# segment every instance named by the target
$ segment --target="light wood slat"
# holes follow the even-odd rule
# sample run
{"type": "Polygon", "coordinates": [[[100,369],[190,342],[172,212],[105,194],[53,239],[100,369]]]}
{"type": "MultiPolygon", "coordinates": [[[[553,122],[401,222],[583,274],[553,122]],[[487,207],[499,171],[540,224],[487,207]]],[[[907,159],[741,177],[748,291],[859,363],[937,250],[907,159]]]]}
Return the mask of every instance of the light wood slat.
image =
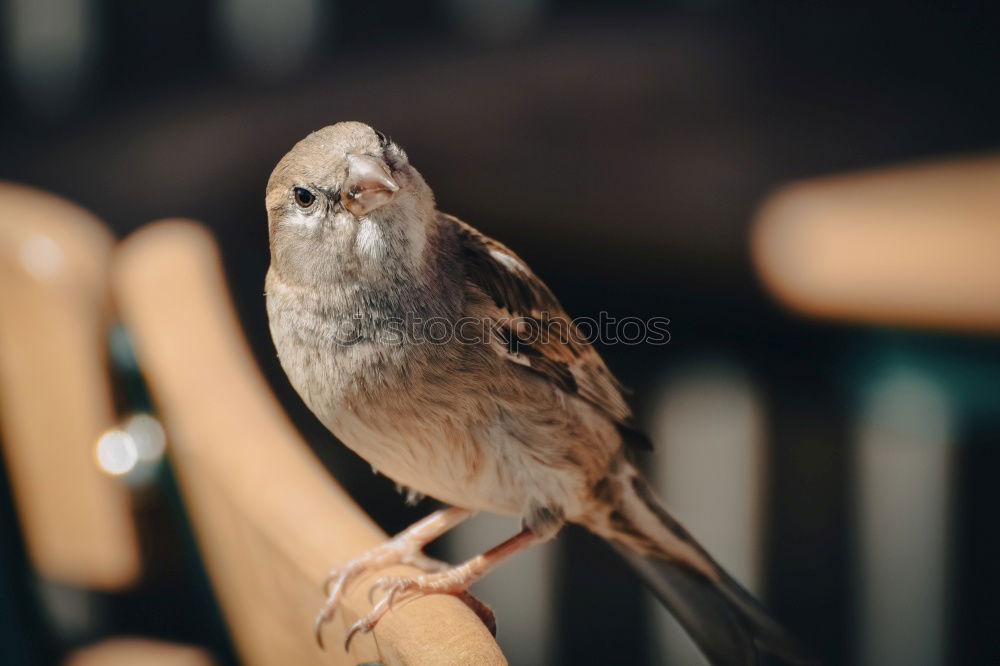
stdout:
{"type": "Polygon", "coordinates": [[[753,232],[754,260],[767,287],[787,306],[813,315],[872,323],[986,331],[1000,331],[1000,159],[1000,155],[935,162],[855,173],[795,183],[779,191],[763,205],[753,232]]]}
{"type": "Polygon", "coordinates": [[[106,639],[98,643],[74,650],[63,662],[64,666],[212,666],[214,660],[202,649],[194,646],[144,638],[123,636],[106,639]]]}
{"type": "Polygon", "coordinates": [[[132,584],[140,573],[139,553],[127,490],[115,479],[99,471],[93,454],[98,435],[115,423],[105,350],[108,320],[107,267],[113,239],[98,219],[75,205],[47,193],[17,185],[0,183],[0,423],[5,459],[31,563],[41,575],[54,581],[96,589],[118,589],[132,584]]]}
{"type": "MultiPolygon", "coordinates": [[[[203,227],[185,221],[164,221],[135,233],[117,253],[113,281],[123,318],[135,339],[138,355],[167,427],[170,452],[210,575],[243,659],[252,664],[355,664],[380,658],[387,664],[502,664],[506,661],[486,628],[465,605],[453,597],[437,595],[402,603],[382,620],[373,636],[358,637],[349,656],[340,648],[347,626],[368,609],[367,580],[351,589],[345,611],[326,629],[327,651],[322,653],[312,639],[312,620],[322,600],[320,586],[326,570],[378,544],[385,536],[328,475],[297,434],[265,384],[244,341],[227,293],[215,245],[203,227]]],[[[402,566],[389,572],[415,572],[402,566]]]]}

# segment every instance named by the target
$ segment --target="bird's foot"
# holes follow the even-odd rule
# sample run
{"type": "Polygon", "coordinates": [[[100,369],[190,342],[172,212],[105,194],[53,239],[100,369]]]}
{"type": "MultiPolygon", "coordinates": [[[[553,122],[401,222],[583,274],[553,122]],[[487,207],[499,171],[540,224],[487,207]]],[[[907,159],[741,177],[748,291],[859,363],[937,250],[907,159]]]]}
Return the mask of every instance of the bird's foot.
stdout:
{"type": "MultiPolygon", "coordinates": [[[[322,627],[333,618],[349,584],[368,572],[398,564],[408,564],[429,572],[442,571],[448,568],[447,564],[428,557],[421,552],[426,544],[440,536],[467,518],[472,512],[456,507],[452,507],[436,511],[411,526],[388,541],[349,562],[343,566],[330,571],[324,583],[325,602],[315,620],[315,634],[318,645],[323,648],[322,627]]],[[[476,610],[475,604],[469,606],[476,610]]]]}
{"type": "Polygon", "coordinates": [[[325,601],[315,620],[315,633],[317,642],[323,647],[322,632],[323,626],[333,619],[349,585],[360,577],[372,571],[399,564],[408,564],[429,572],[441,571],[447,568],[448,564],[424,555],[421,551],[422,544],[405,532],[350,561],[343,566],[329,571],[324,583],[325,601]]]}
{"type": "Polygon", "coordinates": [[[370,633],[386,613],[392,609],[394,603],[401,599],[413,599],[429,594],[447,594],[456,596],[465,602],[480,618],[494,635],[496,626],[494,614],[491,609],[469,593],[466,589],[490,569],[480,558],[474,558],[473,560],[445,570],[412,577],[384,577],[377,580],[369,591],[369,599],[373,600],[377,593],[381,593],[381,597],[368,614],[356,622],[349,630],[345,642],[345,649],[349,648],[352,639],[359,633],[370,633]]]}

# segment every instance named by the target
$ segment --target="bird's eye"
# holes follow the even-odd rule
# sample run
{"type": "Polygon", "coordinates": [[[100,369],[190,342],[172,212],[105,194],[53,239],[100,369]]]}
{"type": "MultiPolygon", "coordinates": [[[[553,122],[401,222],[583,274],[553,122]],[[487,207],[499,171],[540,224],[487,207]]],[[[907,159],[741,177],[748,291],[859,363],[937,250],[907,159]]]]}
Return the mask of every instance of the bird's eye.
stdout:
{"type": "Polygon", "coordinates": [[[315,195],[307,189],[300,187],[295,187],[293,191],[294,199],[297,205],[303,208],[308,208],[315,202],[315,195]]]}

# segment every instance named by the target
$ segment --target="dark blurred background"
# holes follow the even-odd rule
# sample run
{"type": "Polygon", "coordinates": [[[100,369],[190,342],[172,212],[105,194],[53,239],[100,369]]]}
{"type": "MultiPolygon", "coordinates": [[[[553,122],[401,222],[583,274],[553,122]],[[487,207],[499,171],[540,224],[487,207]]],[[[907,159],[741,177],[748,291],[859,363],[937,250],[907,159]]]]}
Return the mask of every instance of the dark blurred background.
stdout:
{"type": "MultiPolygon", "coordinates": [[[[271,168],[296,140],[313,130],[346,118],[370,122],[402,144],[437,194],[439,205],[513,247],[549,282],[572,315],[669,316],[671,344],[610,347],[602,350],[610,366],[635,392],[633,403],[661,450],[647,459],[682,518],[704,511],[710,521],[693,532],[711,531],[712,507],[731,501],[755,526],[734,546],[721,538],[719,557],[760,592],[779,617],[829,664],[860,663],[958,664],[1000,664],[1000,583],[994,471],[1000,461],[1000,344],[986,337],[925,333],[802,320],[773,304],[754,277],[747,233],[759,201],[781,183],[809,176],[944,155],[994,150],[1000,143],[1000,7],[993,3],[872,3],[853,7],[820,2],[472,0],[354,2],[238,0],[150,2],[115,0],[6,0],[1,4],[0,177],[48,189],[90,208],[122,236],[154,218],[184,216],[208,223],[221,243],[235,300],[258,361],[302,432],[360,503],[391,533],[429,510],[429,503],[406,509],[388,480],[370,474],[365,464],[337,444],[294,395],[278,365],[268,334],[262,292],[268,259],[263,190],[271,168]],[[920,539],[881,542],[866,513],[872,490],[898,481],[902,514],[920,539]],[[722,442],[694,491],[670,497],[671,461],[703,441],[722,442]],[[888,456],[866,477],[864,449],[886,432],[916,440],[919,475],[888,456]],[[899,567],[866,566],[869,556],[899,567]]],[[[597,539],[570,527],[521,573],[547,582],[521,595],[515,577],[497,604],[501,642],[515,664],[695,663],[622,565],[597,539]],[[534,608],[529,617],[505,634],[505,608],[534,608]]],[[[193,607],[212,613],[208,591],[191,571],[167,562],[140,591],[100,600],[106,611],[75,638],[48,629],[40,660],[77,641],[124,630],[210,645],[223,662],[233,657],[193,607]]],[[[7,583],[26,619],[52,612],[27,581],[7,496],[2,531],[7,583]]],[[[445,548],[463,549],[460,535],[445,548]]]]}

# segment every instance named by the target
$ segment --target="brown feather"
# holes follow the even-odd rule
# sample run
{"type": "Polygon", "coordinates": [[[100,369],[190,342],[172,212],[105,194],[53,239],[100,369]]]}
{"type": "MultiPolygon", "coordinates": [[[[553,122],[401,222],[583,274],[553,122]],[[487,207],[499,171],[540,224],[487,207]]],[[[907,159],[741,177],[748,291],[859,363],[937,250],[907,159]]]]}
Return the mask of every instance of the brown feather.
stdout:
{"type": "Polygon", "coordinates": [[[635,429],[632,423],[633,415],[623,396],[623,388],[607,367],[598,353],[566,313],[552,292],[513,251],[453,216],[441,214],[443,221],[454,229],[465,265],[467,279],[491,299],[505,319],[497,328],[500,339],[507,346],[511,362],[530,370],[552,382],[567,394],[578,396],[600,410],[618,426],[626,444],[649,449],[649,440],[635,429]],[[549,328],[552,334],[542,339],[529,338],[518,330],[518,325],[567,327],[560,334],[549,328]]]}

